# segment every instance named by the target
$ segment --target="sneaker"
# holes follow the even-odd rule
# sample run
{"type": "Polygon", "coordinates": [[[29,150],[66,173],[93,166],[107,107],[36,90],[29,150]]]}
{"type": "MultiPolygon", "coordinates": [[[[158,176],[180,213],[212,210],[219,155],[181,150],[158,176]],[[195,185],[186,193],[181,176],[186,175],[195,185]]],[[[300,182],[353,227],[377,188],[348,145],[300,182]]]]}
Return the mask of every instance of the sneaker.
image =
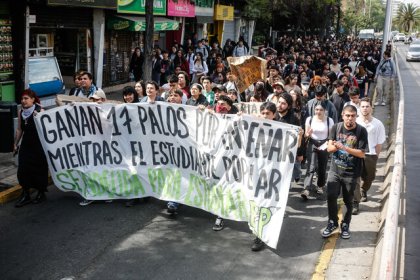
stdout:
{"type": "Polygon", "coordinates": [[[341,226],[341,238],[345,239],[349,239],[351,236],[349,229],[349,225],[346,223],[342,223],[341,226]]]}
{"type": "Polygon", "coordinates": [[[361,197],[360,201],[363,202],[367,202],[367,192],[362,190],[361,193],[361,197]]]}
{"type": "Polygon", "coordinates": [[[251,249],[253,251],[259,251],[264,248],[264,242],[260,239],[257,237],[256,237],[253,242],[253,246],[252,244],[251,249]]]}
{"type": "Polygon", "coordinates": [[[78,204],[81,206],[86,206],[94,202],[93,200],[88,200],[86,199],[82,201],[78,204]]]}
{"type": "Polygon", "coordinates": [[[217,218],[213,227],[213,230],[216,231],[221,231],[224,227],[224,220],[222,218],[218,217],[217,218]]]}
{"type": "Polygon", "coordinates": [[[326,228],[324,229],[322,233],[322,237],[326,238],[330,236],[338,229],[338,225],[337,225],[333,222],[335,221],[329,220],[329,222],[326,228]]]}
{"type": "Polygon", "coordinates": [[[324,192],[323,187],[317,187],[316,189],[316,193],[321,195],[325,193],[324,192]]]}
{"type": "Polygon", "coordinates": [[[309,190],[306,189],[301,192],[301,196],[304,200],[308,200],[309,194],[310,196],[309,190]]]}
{"type": "Polygon", "coordinates": [[[352,215],[358,215],[359,213],[359,203],[355,202],[353,204],[352,215]]]}
{"type": "Polygon", "coordinates": [[[168,202],[167,207],[167,211],[169,214],[173,214],[176,213],[177,209],[178,209],[177,204],[176,204],[173,202],[168,202]]]}
{"type": "Polygon", "coordinates": [[[382,102],[381,104],[382,106],[386,106],[386,102],[382,102]]]}
{"type": "Polygon", "coordinates": [[[375,102],[374,105],[377,106],[381,103],[378,102],[375,102]]]}

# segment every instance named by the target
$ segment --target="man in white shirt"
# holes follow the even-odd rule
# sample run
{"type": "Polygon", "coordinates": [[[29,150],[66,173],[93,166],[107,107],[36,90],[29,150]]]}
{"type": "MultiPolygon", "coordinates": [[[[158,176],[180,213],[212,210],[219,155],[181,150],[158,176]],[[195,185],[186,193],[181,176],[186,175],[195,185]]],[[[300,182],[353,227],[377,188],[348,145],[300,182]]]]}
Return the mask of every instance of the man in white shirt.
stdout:
{"type": "Polygon", "coordinates": [[[382,122],[376,118],[372,116],[372,106],[370,98],[365,97],[360,100],[360,109],[361,115],[357,118],[356,122],[362,126],[365,127],[368,133],[368,141],[369,151],[365,154],[364,163],[361,176],[362,183],[358,183],[354,192],[353,215],[357,215],[359,211],[359,202],[367,202],[367,193],[371,186],[376,174],[376,169],[378,157],[382,149],[382,145],[386,139],[386,135],[385,128],[382,122]]]}

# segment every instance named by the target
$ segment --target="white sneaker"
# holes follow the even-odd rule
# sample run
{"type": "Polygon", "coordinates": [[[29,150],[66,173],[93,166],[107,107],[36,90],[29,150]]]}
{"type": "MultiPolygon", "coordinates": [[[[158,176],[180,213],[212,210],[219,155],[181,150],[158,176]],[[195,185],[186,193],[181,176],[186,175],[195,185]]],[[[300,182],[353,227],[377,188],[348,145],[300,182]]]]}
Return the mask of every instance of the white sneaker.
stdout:
{"type": "Polygon", "coordinates": [[[78,204],[81,206],[86,206],[94,202],[93,200],[88,200],[86,199],[82,201],[78,204]]]}
{"type": "Polygon", "coordinates": [[[375,102],[374,105],[377,106],[381,103],[378,102],[375,102]]]}
{"type": "Polygon", "coordinates": [[[384,102],[381,103],[382,106],[386,106],[386,103],[384,102]]]}

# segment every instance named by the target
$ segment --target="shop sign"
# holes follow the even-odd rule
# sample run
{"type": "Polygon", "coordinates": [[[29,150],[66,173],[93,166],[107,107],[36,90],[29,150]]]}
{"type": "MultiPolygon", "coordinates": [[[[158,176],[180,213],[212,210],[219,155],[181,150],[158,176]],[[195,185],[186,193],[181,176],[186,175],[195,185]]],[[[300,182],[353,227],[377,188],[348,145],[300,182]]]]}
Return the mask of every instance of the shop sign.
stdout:
{"type": "MultiPolygon", "coordinates": [[[[118,13],[139,14],[145,14],[145,0],[118,0],[118,4],[117,9],[118,13]]],[[[153,14],[156,15],[166,15],[166,0],[154,0],[153,3],[153,14]]]]}
{"type": "Polygon", "coordinates": [[[233,6],[219,5],[215,5],[215,10],[214,19],[216,20],[220,20],[233,21],[234,19],[234,8],[233,6]]]}
{"type": "Polygon", "coordinates": [[[117,8],[116,1],[117,0],[48,0],[48,5],[59,5],[70,6],[85,7],[102,8],[109,9],[113,9],[117,8]]]}
{"type": "Polygon", "coordinates": [[[168,16],[190,17],[195,17],[195,5],[191,4],[190,0],[168,0],[168,16]]]}
{"type": "MultiPolygon", "coordinates": [[[[140,31],[146,31],[146,25],[145,18],[140,17],[134,18],[136,17],[128,18],[120,17],[116,17],[111,19],[107,22],[107,29],[117,30],[140,31]]],[[[160,31],[179,30],[179,22],[167,19],[159,18],[155,18],[154,25],[154,31],[160,31]]]]}

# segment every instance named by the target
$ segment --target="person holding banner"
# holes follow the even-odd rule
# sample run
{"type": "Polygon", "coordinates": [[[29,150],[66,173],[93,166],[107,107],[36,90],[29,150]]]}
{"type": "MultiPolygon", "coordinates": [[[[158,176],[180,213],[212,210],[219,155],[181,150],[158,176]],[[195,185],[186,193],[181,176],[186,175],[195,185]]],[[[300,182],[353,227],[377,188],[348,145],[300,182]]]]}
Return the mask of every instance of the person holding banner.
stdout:
{"type": "MultiPolygon", "coordinates": [[[[233,102],[232,101],[229,97],[225,96],[220,96],[215,108],[215,112],[221,114],[234,114],[238,112],[236,106],[233,106],[233,102]]],[[[219,216],[218,216],[212,229],[215,231],[221,231],[224,227],[224,219],[219,216]]]]}
{"type": "MultiPolygon", "coordinates": [[[[170,92],[168,98],[168,102],[171,103],[178,104],[182,104],[183,96],[184,96],[183,92],[179,89],[177,89],[175,90],[170,92]]],[[[179,203],[172,201],[168,201],[167,206],[167,212],[170,214],[176,214],[179,206],[179,203]]]]}
{"type": "MultiPolygon", "coordinates": [[[[293,99],[291,95],[287,93],[282,93],[280,96],[276,105],[277,109],[277,113],[276,120],[285,123],[301,127],[300,122],[301,122],[294,112],[293,107],[293,99]]],[[[304,149],[304,145],[300,145],[297,151],[296,160],[294,166],[292,178],[297,182],[300,180],[301,172],[301,163],[303,159],[304,149]]]]}
{"type": "Polygon", "coordinates": [[[203,88],[202,87],[200,84],[196,83],[191,86],[191,98],[189,99],[188,100],[186,104],[187,105],[195,106],[202,105],[206,107],[210,104],[209,103],[206,98],[202,93],[203,88]]]}
{"type": "MultiPolygon", "coordinates": [[[[140,103],[137,91],[132,87],[131,86],[127,86],[123,88],[123,97],[124,103],[140,103]]],[[[138,201],[138,199],[128,199],[125,204],[126,207],[131,207],[135,205],[138,201]]]]}
{"type": "MultiPolygon", "coordinates": [[[[264,102],[260,107],[260,116],[265,119],[271,120],[275,120],[277,112],[276,107],[276,105],[272,102],[267,101],[269,102],[264,102]]],[[[252,252],[253,251],[259,251],[263,249],[265,245],[265,244],[260,238],[256,237],[255,238],[251,247],[252,252]]]]}
{"type": "Polygon", "coordinates": [[[18,165],[17,176],[19,183],[22,187],[22,194],[15,207],[19,208],[32,202],[36,204],[46,200],[45,192],[47,191],[48,181],[48,165],[39,137],[35,124],[34,117],[43,110],[39,104],[40,102],[35,92],[30,89],[25,89],[22,94],[21,101],[22,108],[19,112],[18,117],[18,124],[15,136],[14,147],[14,154],[19,151],[18,158],[18,165]],[[35,199],[31,201],[30,192],[30,188],[36,188],[38,192],[35,199]],[[20,146],[19,145],[20,140],[22,140],[20,146]]]}
{"type": "Polygon", "coordinates": [[[146,82],[146,96],[140,100],[140,102],[144,102],[153,103],[156,101],[165,101],[161,96],[157,96],[157,94],[159,90],[159,86],[156,81],[150,80],[146,82]]]}
{"type": "Polygon", "coordinates": [[[90,98],[95,92],[98,88],[93,84],[93,77],[91,73],[89,72],[82,72],[80,73],[81,85],[81,89],[76,96],[85,97],[90,98]]]}

